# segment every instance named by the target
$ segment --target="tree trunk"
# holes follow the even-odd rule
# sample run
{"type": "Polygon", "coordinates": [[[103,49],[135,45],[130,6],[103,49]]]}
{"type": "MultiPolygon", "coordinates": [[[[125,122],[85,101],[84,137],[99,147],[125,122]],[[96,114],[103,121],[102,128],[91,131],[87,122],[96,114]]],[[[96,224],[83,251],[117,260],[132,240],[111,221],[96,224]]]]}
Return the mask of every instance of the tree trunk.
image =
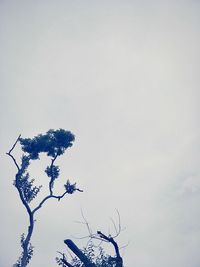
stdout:
{"type": "Polygon", "coordinates": [[[22,257],[20,263],[21,264],[20,267],[26,267],[28,264],[30,260],[32,255],[31,255],[29,250],[30,244],[30,240],[33,232],[34,224],[34,219],[32,213],[30,213],[29,216],[30,224],[28,228],[28,232],[26,237],[22,245],[23,250],[22,255],[22,257]]]}

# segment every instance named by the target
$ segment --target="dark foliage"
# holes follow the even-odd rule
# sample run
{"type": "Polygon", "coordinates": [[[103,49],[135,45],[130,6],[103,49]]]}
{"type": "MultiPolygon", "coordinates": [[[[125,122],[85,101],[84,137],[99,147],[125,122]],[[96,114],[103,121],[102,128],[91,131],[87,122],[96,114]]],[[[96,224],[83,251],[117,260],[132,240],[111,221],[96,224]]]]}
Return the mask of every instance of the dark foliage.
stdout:
{"type": "Polygon", "coordinates": [[[57,177],[58,179],[60,168],[59,170],[59,166],[52,165],[54,166],[47,166],[46,170],[45,171],[48,177],[52,178],[54,181],[57,177]]]}
{"type": "Polygon", "coordinates": [[[76,183],[73,184],[72,185],[68,179],[65,185],[64,184],[65,189],[68,194],[72,194],[77,190],[76,185],[76,183]]]}
{"type": "Polygon", "coordinates": [[[32,179],[30,180],[29,174],[27,171],[27,169],[30,164],[30,157],[29,157],[25,155],[22,156],[21,167],[19,171],[16,175],[16,179],[14,180],[14,184],[20,191],[24,200],[28,203],[29,203],[36,197],[40,190],[42,186],[35,186],[33,185],[34,181],[34,179],[32,179]]]}
{"type": "Polygon", "coordinates": [[[31,159],[34,160],[39,158],[39,153],[43,153],[41,152],[47,153],[48,156],[52,156],[53,157],[58,156],[63,154],[67,148],[72,146],[72,142],[75,140],[75,136],[69,131],[67,131],[63,129],[55,130],[51,129],[45,134],[40,134],[31,139],[32,138],[20,138],[19,140],[21,144],[22,148],[24,152],[28,153],[31,159]]]}

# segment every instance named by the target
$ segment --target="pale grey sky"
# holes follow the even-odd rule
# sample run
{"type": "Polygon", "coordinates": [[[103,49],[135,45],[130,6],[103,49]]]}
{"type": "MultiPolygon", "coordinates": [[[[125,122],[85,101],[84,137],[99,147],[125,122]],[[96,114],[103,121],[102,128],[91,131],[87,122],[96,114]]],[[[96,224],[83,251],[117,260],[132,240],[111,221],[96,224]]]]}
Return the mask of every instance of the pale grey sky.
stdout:
{"type": "MultiPolygon", "coordinates": [[[[35,254],[29,267],[56,267],[54,259],[58,250],[66,251],[63,240],[74,235],[85,235],[86,229],[73,221],[81,219],[81,207],[93,227],[105,231],[111,226],[109,217],[116,217],[115,208],[121,212],[122,226],[127,228],[121,233],[119,244],[123,245],[130,241],[129,245],[124,252],[125,267],[199,267],[200,261],[199,249],[200,243],[200,158],[199,126],[200,40],[199,28],[200,1],[187,0],[179,1],[136,1],[58,0],[28,1],[0,0],[1,96],[1,177],[0,181],[1,245],[0,267],[11,266],[16,260],[20,252],[19,236],[27,229],[27,216],[12,185],[15,173],[14,167],[5,154],[20,133],[25,137],[31,137],[52,128],[63,128],[71,131],[77,136],[74,145],[59,161],[61,168],[60,185],[68,178],[75,181],[84,190],[84,194],[76,194],[59,202],[55,201],[48,202],[38,215],[34,236],[32,242],[35,247],[35,254]]],[[[34,165],[31,172],[39,184],[46,181],[43,170],[47,161],[42,159],[39,164],[34,165]]],[[[78,243],[82,248],[87,241],[82,240],[78,243]]]]}

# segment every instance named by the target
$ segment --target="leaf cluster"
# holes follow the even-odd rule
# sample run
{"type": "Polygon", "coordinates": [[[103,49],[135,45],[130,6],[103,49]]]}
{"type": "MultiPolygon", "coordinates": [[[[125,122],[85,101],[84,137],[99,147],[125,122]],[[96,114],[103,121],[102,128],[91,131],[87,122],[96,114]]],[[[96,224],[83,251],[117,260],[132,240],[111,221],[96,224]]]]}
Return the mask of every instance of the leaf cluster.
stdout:
{"type": "Polygon", "coordinates": [[[27,171],[27,169],[30,163],[30,157],[23,155],[22,157],[22,161],[20,170],[16,176],[16,178],[14,182],[14,184],[20,191],[23,195],[23,197],[27,203],[29,203],[36,197],[40,190],[42,186],[35,186],[33,185],[34,181],[34,179],[29,180],[29,174],[27,171]]]}
{"type": "Polygon", "coordinates": [[[58,178],[60,169],[59,170],[59,166],[51,165],[53,166],[47,166],[46,170],[45,171],[48,177],[49,177],[54,180],[57,178],[58,178]]]}
{"type": "Polygon", "coordinates": [[[69,131],[63,130],[65,129],[61,129],[55,130],[51,129],[45,134],[40,134],[31,139],[32,138],[20,138],[19,140],[23,151],[29,154],[30,158],[30,159],[34,160],[39,158],[39,154],[43,152],[48,154],[46,155],[50,156],[55,157],[63,154],[67,148],[72,146],[72,142],[75,140],[75,136],[69,131]]]}
{"type": "Polygon", "coordinates": [[[53,188],[55,179],[59,177],[59,173],[60,171],[59,166],[56,166],[51,164],[49,167],[48,165],[45,171],[47,175],[51,180],[50,182],[50,186],[51,190],[53,188]]]}
{"type": "Polygon", "coordinates": [[[68,179],[65,185],[64,183],[65,190],[68,194],[72,194],[77,190],[76,185],[76,183],[73,184],[72,185],[68,179]]]}

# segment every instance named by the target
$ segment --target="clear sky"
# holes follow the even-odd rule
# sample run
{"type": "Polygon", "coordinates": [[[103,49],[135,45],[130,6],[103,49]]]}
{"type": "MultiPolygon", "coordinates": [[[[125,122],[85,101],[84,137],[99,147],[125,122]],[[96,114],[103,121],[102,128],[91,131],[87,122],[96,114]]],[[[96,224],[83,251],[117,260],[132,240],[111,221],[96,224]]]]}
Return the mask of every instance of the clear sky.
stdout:
{"type": "MultiPolygon", "coordinates": [[[[85,192],[75,194],[59,202],[51,201],[38,213],[35,231],[32,242],[35,247],[35,254],[29,267],[55,267],[56,250],[66,251],[63,240],[74,236],[85,236],[86,228],[74,222],[81,219],[81,208],[94,229],[102,230],[106,233],[111,226],[110,217],[116,218],[115,208],[120,211],[123,228],[119,240],[119,245],[123,246],[129,241],[129,245],[122,251],[126,267],[200,267],[200,248],[200,166],[199,162],[200,150],[199,104],[200,64],[200,0],[154,0],[150,1],[118,0],[0,0],[0,37],[1,65],[0,80],[1,88],[0,95],[1,123],[0,142],[1,158],[0,201],[1,227],[0,232],[1,244],[0,267],[10,267],[19,256],[20,250],[19,237],[27,229],[27,215],[19,200],[16,190],[12,185],[15,173],[15,169],[9,158],[5,155],[20,133],[25,137],[32,137],[47,130],[62,128],[72,131],[76,137],[75,143],[59,161],[61,172],[60,184],[64,183],[68,178],[76,182],[85,192]]],[[[38,184],[45,184],[47,179],[43,171],[48,161],[43,156],[39,163],[34,163],[31,172],[38,184]]],[[[81,248],[86,244],[86,240],[79,240],[78,243],[81,248]]],[[[19,149],[15,156],[19,157],[19,149]]]]}

